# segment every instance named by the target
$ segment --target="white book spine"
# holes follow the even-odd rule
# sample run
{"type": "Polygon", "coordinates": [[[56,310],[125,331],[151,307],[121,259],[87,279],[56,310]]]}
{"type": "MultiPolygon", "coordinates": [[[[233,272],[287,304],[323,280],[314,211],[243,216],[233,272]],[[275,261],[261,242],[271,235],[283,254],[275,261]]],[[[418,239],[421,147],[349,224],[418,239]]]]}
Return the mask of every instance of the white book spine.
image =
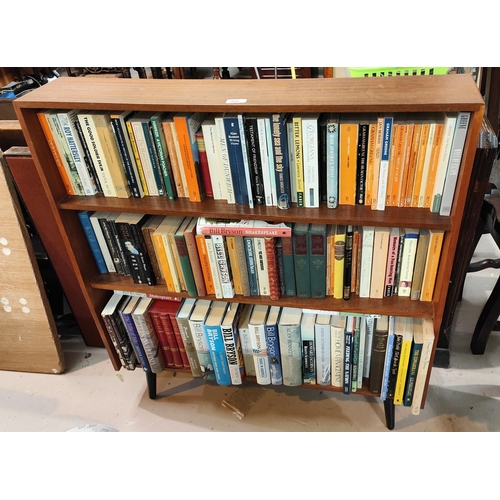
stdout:
{"type": "Polygon", "coordinates": [[[105,162],[102,152],[103,150],[100,143],[97,132],[90,114],[78,114],[78,119],[89,150],[94,165],[103,191],[103,195],[109,197],[116,197],[117,195],[111,177],[110,173],[107,168],[105,162]]]}
{"type": "Polygon", "coordinates": [[[398,296],[409,297],[411,293],[411,288],[414,265],[418,241],[418,233],[406,233],[403,245],[403,250],[398,288],[398,296]]]}
{"type": "Polygon", "coordinates": [[[219,141],[219,145],[221,157],[221,162],[223,177],[225,183],[226,193],[226,197],[228,204],[235,204],[235,199],[232,179],[227,145],[224,125],[224,121],[222,117],[216,117],[215,121],[217,128],[217,136],[219,141]]]}
{"type": "MultiPolygon", "coordinates": [[[[327,324],[315,324],[315,336],[316,358],[317,385],[330,385],[332,380],[331,373],[331,328],[328,320],[327,324]]],[[[329,316],[327,318],[329,321],[329,316]]]]}
{"type": "Polygon", "coordinates": [[[291,195],[291,199],[292,203],[297,203],[297,193],[296,170],[294,148],[293,123],[291,120],[286,123],[287,129],[288,148],[289,158],[289,174],[291,195]]]}
{"type": "Polygon", "coordinates": [[[362,230],[361,264],[360,269],[359,297],[365,298],[369,298],[370,294],[371,274],[373,251],[373,249],[375,226],[364,226],[362,230]]]}
{"type": "Polygon", "coordinates": [[[149,152],[144,133],[143,127],[141,122],[132,122],[132,127],[134,135],[145,178],[150,197],[151,196],[158,196],[158,189],[154,175],[153,168],[149,155],[149,152]]]}
{"type": "Polygon", "coordinates": [[[342,388],[343,386],[344,352],[345,333],[344,328],[340,328],[335,326],[331,326],[331,361],[332,365],[331,370],[331,385],[337,387],[342,388]]]}
{"type": "Polygon", "coordinates": [[[422,179],[419,193],[418,202],[418,207],[422,208],[424,205],[425,192],[427,187],[427,181],[429,172],[433,146],[436,127],[436,123],[432,122],[430,125],[425,158],[422,174],[422,179]]]}
{"type": "Polygon", "coordinates": [[[411,409],[412,415],[419,415],[428,372],[432,355],[433,343],[434,338],[424,338],[424,342],[422,348],[421,358],[416,380],[411,409]]]}
{"type": "Polygon", "coordinates": [[[269,172],[269,176],[271,187],[272,196],[273,202],[273,206],[277,206],[277,193],[276,188],[275,167],[274,162],[273,143],[270,119],[266,119],[265,124],[266,128],[267,144],[268,150],[269,172]]]}
{"type": "Polygon", "coordinates": [[[255,260],[257,271],[259,290],[259,294],[263,296],[270,296],[270,291],[268,270],[266,253],[265,246],[265,239],[260,237],[253,238],[255,260]]]}
{"type": "Polygon", "coordinates": [[[230,324],[229,326],[221,326],[221,332],[227,359],[229,371],[231,379],[231,383],[234,385],[242,385],[242,380],[239,361],[238,357],[238,347],[235,341],[235,333],[233,332],[233,328],[230,324]]]}
{"type": "Polygon", "coordinates": [[[374,323],[374,317],[368,314],[365,321],[366,325],[365,346],[365,350],[363,366],[363,377],[368,379],[370,374],[371,358],[373,341],[374,323]]]}
{"type": "Polygon", "coordinates": [[[158,373],[162,372],[165,366],[162,354],[159,353],[160,349],[159,343],[153,327],[146,313],[138,315],[133,313],[132,317],[149,363],[151,367],[151,371],[154,373],[158,373]]]}
{"type": "Polygon", "coordinates": [[[205,237],[205,241],[209,260],[210,264],[210,268],[212,272],[212,276],[214,284],[216,298],[223,298],[223,295],[221,281],[218,263],[215,254],[212,238],[210,237],[205,237]]]}
{"type": "Polygon", "coordinates": [[[257,118],[257,124],[259,143],[262,172],[263,181],[265,198],[265,206],[274,206],[271,187],[270,180],[268,151],[265,118],[257,118]]]}
{"type": "Polygon", "coordinates": [[[304,181],[304,203],[305,207],[319,207],[319,173],[318,150],[318,117],[310,117],[302,117],[302,133],[303,155],[304,181]]]}
{"type": "Polygon", "coordinates": [[[213,191],[213,198],[216,200],[223,200],[225,199],[223,190],[224,180],[221,174],[222,171],[220,167],[220,146],[218,142],[217,132],[215,123],[207,122],[202,123],[202,130],[205,143],[207,157],[210,175],[213,191]]]}
{"type": "Polygon", "coordinates": [[[298,386],[302,384],[302,369],[301,346],[301,332],[300,325],[286,325],[280,324],[278,327],[282,365],[283,385],[288,386],[298,386]]]}
{"type": "Polygon", "coordinates": [[[249,208],[254,208],[253,194],[252,184],[250,174],[250,170],[248,149],[246,141],[246,135],[244,123],[244,119],[242,114],[238,114],[238,121],[240,136],[240,140],[242,152],[244,168],[246,186],[247,188],[249,204],[249,208]]]}
{"type": "Polygon", "coordinates": [[[210,356],[208,340],[205,334],[203,321],[193,320],[189,319],[189,323],[194,345],[197,353],[201,371],[205,375],[213,374],[214,371],[210,356]]]}
{"type": "Polygon", "coordinates": [[[253,352],[250,337],[250,332],[247,324],[246,326],[240,326],[238,330],[239,332],[242,349],[243,357],[244,361],[245,371],[248,376],[256,376],[255,365],[253,359],[253,352]]]}
{"type": "Polygon", "coordinates": [[[89,218],[93,228],[107,268],[109,272],[116,272],[115,266],[103,233],[97,217],[93,217],[92,214],[89,218]]]}
{"type": "Polygon", "coordinates": [[[225,237],[221,235],[211,235],[214,253],[218,268],[220,279],[221,289],[223,298],[233,298],[235,294],[234,286],[229,259],[227,255],[225,243],[225,237]]]}
{"type": "Polygon", "coordinates": [[[271,384],[271,380],[267,347],[265,336],[265,329],[264,325],[257,325],[249,324],[250,337],[252,346],[257,383],[261,385],[267,385],[271,384]]]}
{"type": "Polygon", "coordinates": [[[386,202],[386,197],[388,181],[388,173],[391,147],[392,129],[392,125],[393,121],[391,117],[384,118],[384,125],[382,137],[382,146],[378,180],[378,189],[375,210],[385,210],[386,202]]]}
{"type": "Polygon", "coordinates": [[[178,275],[173,253],[173,251],[170,244],[170,240],[167,233],[166,235],[162,235],[162,239],[165,250],[167,260],[170,271],[171,274],[175,292],[180,293],[181,291],[180,280],[178,275]]]}

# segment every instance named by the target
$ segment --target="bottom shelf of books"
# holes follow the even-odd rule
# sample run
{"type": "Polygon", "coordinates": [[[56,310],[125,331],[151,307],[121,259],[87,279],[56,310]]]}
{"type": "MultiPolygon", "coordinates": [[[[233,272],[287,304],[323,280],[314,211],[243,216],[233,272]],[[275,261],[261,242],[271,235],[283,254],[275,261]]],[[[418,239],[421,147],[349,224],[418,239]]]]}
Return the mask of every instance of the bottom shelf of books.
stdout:
{"type": "Polygon", "coordinates": [[[388,428],[394,428],[394,408],[398,405],[410,406],[414,415],[420,412],[434,345],[434,327],[429,318],[355,314],[258,304],[251,304],[191,298],[156,299],[139,294],[130,295],[115,291],[101,313],[103,320],[123,367],[131,371],[140,366],[146,372],[150,398],[156,398],[156,374],[169,369],[189,371],[193,377],[202,377],[224,386],[242,384],[247,379],[263,385],[297,386],[379,397],[384,401],[388,428]]]}

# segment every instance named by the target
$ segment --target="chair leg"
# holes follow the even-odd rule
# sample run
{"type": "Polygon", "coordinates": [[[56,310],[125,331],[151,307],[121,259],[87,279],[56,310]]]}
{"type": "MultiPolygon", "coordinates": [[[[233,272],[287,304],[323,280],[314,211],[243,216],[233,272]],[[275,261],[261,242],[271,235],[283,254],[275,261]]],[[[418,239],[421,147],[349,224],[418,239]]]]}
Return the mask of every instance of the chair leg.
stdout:
{"type": "Polygon", "coordinates": [[[491,332],[494,328],[500,315],[500,278],[499,278],[484,307],[477,322],[471,341],[470,347],[473,354],[484,354],[487,342],[491,332]]]}

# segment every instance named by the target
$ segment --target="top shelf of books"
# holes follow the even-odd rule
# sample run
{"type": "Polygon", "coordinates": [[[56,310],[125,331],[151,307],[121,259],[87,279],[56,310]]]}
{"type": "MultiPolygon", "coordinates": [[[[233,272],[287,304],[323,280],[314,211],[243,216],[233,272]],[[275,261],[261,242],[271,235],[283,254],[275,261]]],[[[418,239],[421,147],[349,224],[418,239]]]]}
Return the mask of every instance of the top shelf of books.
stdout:
{"type": "Polygon", "coordinates": [[[430,112],[479,111],[484,104],[478,88],[471,75],[435,75],[431,76],[391,77],[377,78],[375,86],[372,78],[357,78],[282,80],[159,80],[60,78],[16,100],[14,105],[18,108],[41,108],[103,110],[186,111],[222,112],[230,110],[236,112],[409,112],[426,110],[430,112]]]}

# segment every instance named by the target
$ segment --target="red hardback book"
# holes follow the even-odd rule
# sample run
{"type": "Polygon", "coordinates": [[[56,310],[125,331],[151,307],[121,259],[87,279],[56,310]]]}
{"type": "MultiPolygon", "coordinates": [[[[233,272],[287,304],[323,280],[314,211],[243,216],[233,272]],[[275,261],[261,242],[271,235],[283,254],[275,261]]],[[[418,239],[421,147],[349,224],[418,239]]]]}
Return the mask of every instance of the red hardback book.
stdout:
{"type": "Polygon", "coordinates": [[[213,191],[209,168],[208,160],[203,133],[201,128],[195,135],[198,148],[199,158],[201,170],[205,187],[206,196],[213,197],[213,191]]]}
{"type": "Polygon", "coordinates": [[[164,358],[168,368],[175,368],[174,360],[170,345],[167,338],[159,313],[152,310],[157,301],[155,301],[153,305],[148,312],[154,327],[159,343],[161,347],[164,358]]]}
{"type": "Polygon", "coordinates": [[[169,314],[170,321],[179,350],[184,368],[190,369],[190,365],[188,357],[185,349],[184,344],[180,330],[174,314],[169,314]]]}
{"type": "Polygon", "coordinates": [[[269,280],[270,300],[278,300],[280,296],[280,287],[278,269],[276,258],[276,247],[275,249],[276,242],[275,237],[265,237],[265,246],[267,262],[268,274],[269,280]]]}

